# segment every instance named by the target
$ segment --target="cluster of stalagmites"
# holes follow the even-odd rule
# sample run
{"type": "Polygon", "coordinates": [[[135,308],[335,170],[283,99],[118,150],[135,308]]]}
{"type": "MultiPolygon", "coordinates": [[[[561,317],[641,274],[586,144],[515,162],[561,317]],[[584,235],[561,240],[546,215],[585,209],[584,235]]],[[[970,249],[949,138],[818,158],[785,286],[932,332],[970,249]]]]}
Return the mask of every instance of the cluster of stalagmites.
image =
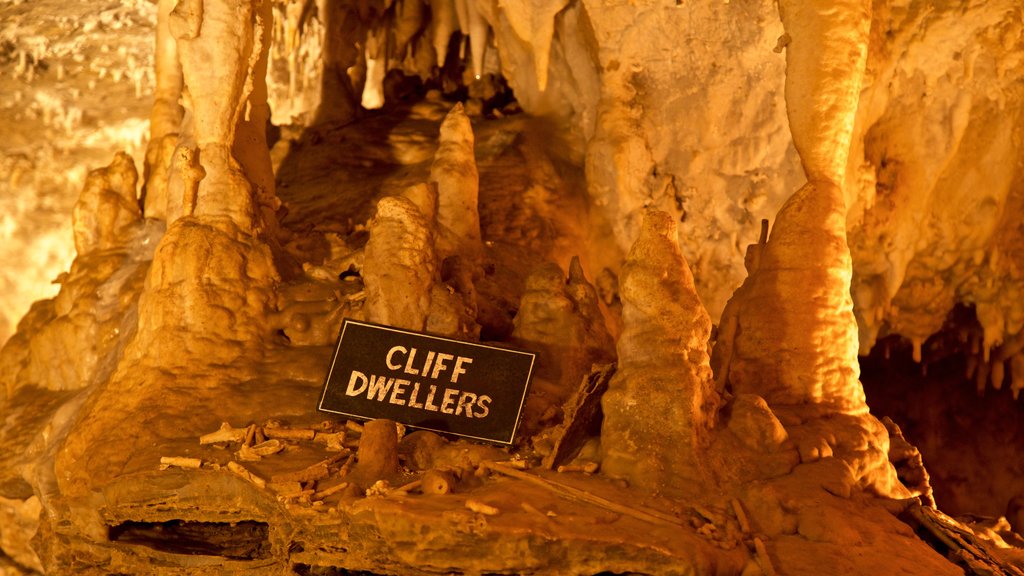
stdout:
{"type": "MultiPolygon", "coordinates": [[[[344,314],[398,327],[467,339],[480,338],[480,297],[476,289],[486,251],[481,237],[473,131],[467,113],[457,104],[444,119],[429,180],[378,201],[364,248],[303,275],[279,243],[273,180],[265,138],[269,3],[163,2],[158,40],[167,46],[158,62],[157,95],[143,200],[137,197],[135,168],[125,155],[90,176],[75,212],[75,238],[79,256],[57,299],[28,316],[36,330],[4,351],[8,398],[22,385],[75,390],[96,384],[75,422],[65,423],[56,457],[55,486],[87,518],[88,494],[128,465],[136,444],[177,437],[175,413],[123,438],[108,438],[106,431],[133,422],[174,373],[196,377],[183,383],[202,402],[205,389],[255,378],[256,361],[276,344],[278,331],[294,345],[330,345],[344,314]],[[340,293],[341,277],[325,282],[316,271],[339,268],[360,278],[360,292],[340,293]],[[66,364],[43,361],[60,349],[78,352],[79,361],[66,364]],[[79,275],[84,265],[104,272],[79,275]],[[70,373],[40,374],[36,371],[70,369],[70,373]]],[[[865,487],[885,496],[908,496],[889,460],[889,438],[884,426],[868,414],[857,372],[857,329],[849,293],[851,266],[846,240],[842,177],[863,66],[867,23],[855,2],[843,2],[836,10],[807,13],[785,1],[784,23],[791,38],[787,91],[794,138],[810,182],[791,196],[777,217],[772,234],[750,248],[749,277],[730,303],[711,351],[712,324],[679,245],[676,219],[663,211],[647,211],[616,286],[623,324],[614,351],[601,302],[577,258],[565,272],[555,264],[540,265],[526,281],[511,340],[538,353],[538,370],[526,408],[523,445],[544,453],[543,430],[560,421],[562,409],[594,366],[617,358],[617,369],[603,397],[599,452],[602,472],[636,487],[673,496],[692,489],[784,475],[798,464],[820,464],[839,478],[834,495],[865,487]],[[730,433],[745,452],[739,463],[719,466],[734,445],[723,439],[730,433]]],[[[396,472],[395,429],[389,422],[367,425],[353,477],[365,483],[396,472]]],[[[927,480],[911,448],[900,443],[898,458],[921,483],[913,488],[927,497],[927,480]]],[[[551,38],[546,11],[527,26],[512,26],[520,37],[551,38]]],[[[468,5],[435,3],[434,26],[454,28],[460,13],[443,20],[437,14],[468,5]]],[[[529,11],[530,5],[512,2],[506,11],[529,11]]],[[[465,26],[477,26],[481,15],[470,11],[465,26]]]]}

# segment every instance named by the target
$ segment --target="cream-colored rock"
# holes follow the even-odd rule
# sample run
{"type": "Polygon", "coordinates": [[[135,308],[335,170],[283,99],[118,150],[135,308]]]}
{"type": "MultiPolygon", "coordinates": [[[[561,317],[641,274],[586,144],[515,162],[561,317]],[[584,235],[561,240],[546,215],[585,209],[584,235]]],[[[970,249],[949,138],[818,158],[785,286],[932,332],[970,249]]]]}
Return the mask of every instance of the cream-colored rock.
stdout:
{"type": "Polygon", "coordinates": [[[770,404],[820,404],[845,413],[862,413],[867,411],[859,376],[857,330],[849,292],[852,266],[846,239],[846,208],[842,185],[864,67],[870,16],[864,3],[851,1],[837,5],[813,2],[784,4],[780,7],[791,42],[787,45],[786,102],[793,136],[810,182],[791,197],[779,211],[769,242],[760,249],[756,268],[738,293],[737,319],[729,318],[726,337],[734,338],[725,369],[727,382],[735,392],[758,394],[770,404]]]}
{"type": "Polygon", "coordinates": [[[199,183],[195,213],[217,217],[227,217],[244,231],[256,230],[259,221],[267,221],[266,211],[258,216],[262,197],[273,194],[273,179],[265,136],[265,125],[268,118],[265,81],[266,57],[269,42],[270,4],[262,0],[237,3],[218,0],[191,0],[178,6],[191,8],[183,25],[171,27],[176,39],[187,93],[186,107],[191,116],[191,127],[199,158],[206,175],[199,183]]]}
{"type": "Polygon", "coordinates": [[[74,208],[73,220],[75,244],[78,255],[84,255],[96,250],[110,249],[123,245],[126,240],[124,236],[126,229],[140,220],[142,216],[137,195],[138,174],[133,161],[127,154],[119,152],[108,167],[92,171],[87,178],[85,186],[74,208]]]}
{"type": "Polygon", "coordinates": [[[431,293],[438,270],[434,253],[434,228],[411,200],[403,197],[387,197],[379,201],[376,215],[369,225],[369,239],[366,246],[362,274],[366,292],[366,319],[372,322],[415,330],[424,330],[431,310],[431,293]]]}
{"type": "Polygon", "coordinates": [[[456,253],[474,261],[480,257],[482,249],[478,204],[479,180],[474,151],[474,137],[471,123],[461,104],[456,104],[442,122],[439,138],[439,144],[431,169],[430,179],[437,184],[438,206],[436,217],[438,226],[436,245],[439,261],[456,253]]]}
{"type": "MultiPolygon", "coordinates": [[[[168,217],[170,173],[176,150],[178,138],[177,134],[167,134],[158,139],[151,139],[146,156],[146,167],[147,173],[143,193],[143,213],[145,217],[166,221],[168,217]]],[[[174,204],[179,207],[184,196],[181,185],[176,187],[180,197],[174,204]]]]}
{"type": "Polygon", "coordinates": [[[5,526],[0,532],[0,550],[22,567],[41,573],[45,570],[39,557],[31,542],[37,533],[43,508],[39,498],[34,495],[23,500],[19,499],[10,499],[0,496],[0,525],[5,526]]]}
{"type": "Polygon", "coordinates": [[[758,267],[736,295],[740,298],[727,380],[733,392],[758,394],[770,404],[817,404],[848,413],[862,413],[868,411],[859,377],[857,329],[849,293],[850,259],[846,243],[841,190],[827,183],[819,186],[809,184],[793,195],[780,212],[769,240],[763,249],[758,267]]]}
{"type": "Polygon", "coordinates": [[[844,180],[858,102],[861,90],[868,49],[868,36],[871,26],[871,2],[867,0],[787,0],[780,2],[779,10],[789,41],[786,45],[786,106],[790,130],[806,174],[811,182],[827,181],[841,186],[844,180]]]}
{"type": "Polygon", "coordinates": [[[602,399],[604,418],[601,434],[602,471],[610,475],[625,478],[632,484],[653,489],[672,489],[705,478],[700,452],[707,440],[720,400],[714,389],[707,348],[711,325],[710,320],[695,290],[691,273],[679,249],[674,219],[668,213],[651,211],[645,218],[643,227],[624,264],[620,281],[624,328],[618,342],[618,369],[602,399]]]}
{"type": "Polygon", "coordinates": [[[547,89],[551,46],[555,32],[555,16],[569,4],[568,0],[511,0],[501,3],[500,7],[512,28],[522,41],[532,46],[537,85],[542,93],[547,89]]]}
{"type": "Polygon", "coordinates": [[[593,364],[611,362],[614,358],[614,347],[597,306],[596,292],[584,276],[578,258],[574,258],[570,267],[570,277],[566,279],[560,267],[551,263],[540,266],[527,278],[525,290],[514,323],[513,340],[522,347],[539,353],[536,375],[556,384],[558,392],[553,400],[558,408],[578,386],[582,378],[588,374],[593,364]]]}
{"type": "Polygon", "coordinates": [[[940,329],[956,302],[972,304],[986,332],[985,347],[989,349],[1024,327],[1020,289],[1021,237],[1016,222],[1023,201],[1016,192],[1022,146],[1005,121],[1024,105],[1021,83],[1022,15],[1012,0],[972,5],[970,10],[943,4],[934,10],[913,3],[906,10],[875,4],[873,30],[885,21],[886,36],[873,36],[847,173],[849,241],[854,260],[854,295],[863,353],[867,353],[878,337],[897,332],[912,341],[923,342],[940,329]]]}
{"type": "Polygon", "coordinates": [[[174,35],[171,30],[171,20],[177,20],[176,28],[181,26],[183,17],[179,11],[172,19],[172,13],[178,4],[177,0],[160,0],[158,4],[154,69],[156,80],[152,110],[150,114],[150,131],[145,164],[146,216],[163,219],[163,208],[166,202],[163,192],[166,188],[166,171],[170,162],[169,145],[172,150],[183,119],[184,111],[181,105],[183,82],[181,65],[174,35]],[[148,200],[153,196],[153,204],[148,200]]]}
{"type": "Polygon", "coordinates": [[[568,281],[559,266],[552,263],[541,265],[526,279],[526,285],[514,322],[512,340],[518,347],[538,353],[532,386],[527,398],[523,419],[523,432],[528,435],[537,433],[547,424],[557,421],[563,407],[581,385],[595,364],[605,364],[614,361],[614,343],[609,335],[597,305],[596,291],[585,278],[578,258],[574,258],[570,267],[570,275],[568,281]]]}
{"type": "Polygon", "coordinates": [[[458,27],[458,23],[455,0],[430,0],[431,14],[431,32],[432,42],[436,56],[436,64],[439,69],[444,66],[447,54],[450,39],[458,27]]]}
{"type": "MultiPolygon", "coordinates": [[[[681,250],[693,269],[699,295],[714,321],[718,319],[732,292],[743,281],[743,238],[756,237],[759,220],[771,217],[803,179],[787,122],[784,98],[784,57],[772,51],[784,31],[775,1],[690,3],[673,10],[655,1],[614,4],[585,0],[585,19],[578,27],[583,45],[594,42],[599,73],[599,99],[579,108],[594,127],[586,148],[587,186],[612,232],[603,251],[626,250],[638,231],[644,210],[651,206],[674,214],[679,221],[681,250]]],[[[572,74],[560,66],[553,50],[551,79],[572,74]]],[[[617,272],[617,261],[599,262],[617,272]]]]}
{"type": "Polygon", "coordinates": [[[183,366],[195,361],[196,354],[211,362],[216,357],[226,363],[246,350],[256,350],[268,339],[267,314],[273,307],[273,289],[279,278],[268,246],[238,230],[229,221],[211,222],[191,217],[180,219],[170,227],[156,249],[139,305],[139,322],[137,335],[126,353],[125,370],[133,360],[156,366],[183,366]],[[210,348],[213,342],[221,343],[210,348]]]}
{"type": "Polygon", "coordinates": [[[740,394],[733,398],[728,407],[729,413],[728,428],[748,447],[759,452],[770,452],[779,449],[788,438],[788,434],[783,426],[771,411],[764,399],[754,395],[740,394]]]}
{"type": "MultiPolygon", "coordinates": [[[[168,170],[166,188],[166,206],[163,211],[168,226],[180,218],[195,215],[200,182],[205,178],[206,172],[198,158],[198,150],[192,145],[180,144],[175,148],[168,170]]],[[[158,198],[153,200],[159,214],[158,198]]]]}

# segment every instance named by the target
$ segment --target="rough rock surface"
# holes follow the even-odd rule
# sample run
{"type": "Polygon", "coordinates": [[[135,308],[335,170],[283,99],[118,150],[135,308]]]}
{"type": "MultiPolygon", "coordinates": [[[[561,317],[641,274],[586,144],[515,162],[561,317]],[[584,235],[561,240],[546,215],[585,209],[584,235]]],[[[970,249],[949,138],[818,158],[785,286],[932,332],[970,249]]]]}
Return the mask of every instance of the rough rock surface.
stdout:
{"type": "MultiPolygon", "coordinates": [[[[980,389],[1020,390],[1019,293],[1010,282],[1021,261],[1018,216],[1021,8],[1009,1],[935,7],[903,2],[811,1],[762,1],[700,4],[585,0],[547,3],[457,1],[366,3],[181,0],[101,12],[88,38],[127,28],[136,12],[156,17],[159,50],[143,213],[117,206],[138,196],[126,159],[86,188],[86,200],[117,192],[111,202],[83,202],[78,219],[83,248],[54,299],[36,304],[0,354],[0,570],[93,573],[448,573],[482,573],[955,574],[960,570],[901,521],[912,508],[890,462],[915,456],[867,411],[857,377],[855,312],[865,346],[889,329],[923,340],[954,302],[976,303],[982,329],[965,334],[980,389]],[[520,443],[515,450],[413,434],[319,416],[314,408],[337,323],[388,308],[388,322],[501,343],[530,338],[543,354],[558,399],[577,372],[618,334],[619,367],[607,393],[601,437],[582,438],[577,457],[552,471],[538,465],[543,446],[520,443]],[[810,183],[784,203],[771,234],[748,251],[750,278],[719,328],[716,349],[727,353],[714,380],[707,360],[713,319],[741,277],[741,241],[798,186],[801,160],[810,183]],[[580,272],[601,269],[602,304],[580,272]],[[269,97],[282,117],[302,124],[267,126],[269,97]],[[358,95],[381,111],[358,111],[358,95]],[[422,232],[439,224],[434,247],[422,232]],[[552,266],[529,278],[538,261],[552,266]]],[[[79,120],[70,92],[48,99],[41,78],[70,90],[88,85],[69,52],[20,20],[34,8],[69,15],[53,31],[90,23],[69,7],[40,2],[4,3],[0,65],[19,88],[1,101],[71,133],[79,120]]],[[[154,81],[130,38],[123,50],[82,49],[80,58],[139,92],[154,81]],[[109,65],[101,53],[125,59],[124,70],[109,65]]],[[[19,190],[34,169],[15,159],[11,186],[19,190]]],[[[557,400],[537,420],[542,429],[557,421],[557,400]]],[[[969,535],[967,526],[944,519],[949,531],[969,535]]],[[[128,146],[140,160],[141,139],[130,136],[128,146]]],[[[1009,467],[992,483],[1014,483],[1009,467]]],[[[92,95],[85,110],[106,114],[92,95]]]]}
{"type": "Polygon", "coordinates": [[[695,290],[692,276],[678,246],[675,222],[668,213],[652,211],[647,214],[640,234],[627,257],[620,282],[624,327],[618,341],[618,368],[602,401],[605,418],[602,427],[603,470],[613,476],[626,478],[632,484],[661,490],[704,479],[700,451],[707,442],[720,400],[714,385],[708,357],[708,340],[712,324],[695,290]]]}

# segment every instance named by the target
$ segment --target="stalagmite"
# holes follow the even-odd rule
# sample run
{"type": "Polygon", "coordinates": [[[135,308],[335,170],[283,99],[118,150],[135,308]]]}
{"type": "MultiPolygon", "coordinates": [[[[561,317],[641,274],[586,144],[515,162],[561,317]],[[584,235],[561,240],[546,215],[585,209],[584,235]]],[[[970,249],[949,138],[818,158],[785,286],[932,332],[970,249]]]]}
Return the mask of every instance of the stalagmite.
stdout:
{"type": "Polygon", "coordinates": [[[361,98],[361,106],[368,110],[380,109],[384,104],[384,79],[387,71],[386,46],[388,29],[382,29],[368,34],[365,45],[364,54],[366,66],[366,75],[361,98]]]}
{"type": "Polygon", "coordinates": [[[110,166],[90,172],[79,199],[74,208],[73,222],[75,246],[79,255],[84,255],[95,250],[110,249],[121,245],[127,240],[124,236],[125,228],[139,221],[142,216],[138,201],[136,188],[138,177],[133,160],[123,152],[117,154],[110,166]]]}
{"type": "Polygon", "coordinates": [[[255,234],[270,220],[256,211],[259,198],[274,192],[265,138],[266,93],[262,75],[267,57],[268,3],[255,0],[240,4],[197,0],[178,4],[185,13],[171,27],[178,41],[192,129],[196,148],[182,145],[171,174],[182,182],[168,191],[182,190],[182,215],[170,226],[155,250],[138,303],[137,323],[110,376],[84,410],[89,415],[64,444],[57,459],[64,491],[72,495],[88,489],[88,483],[108,481],[130,455],[136,442],[181,432],[170,421],[148,428],[131,437],[109,439],[104,434],[152,397],[161,395],[169,372],[215,365],[206,379],[189,382],[195,396],[253,371],[251,360],[260,356],[270,335],[267,316],[274,303],[273,289],[279,278],[270,247],[255,234]],[[91,461],[86,454],[103,455],[91,461]]]}
{"type": "Polygon", "coordinates": [[[714,389],[707,348],[711,322],[695,291],[691,272],[679,249],[674,219],[668,213],[652,211],[645,216],[640,235],[627,256],[620,278],[624,328],[618,342],[618,369],[601,401],[605,416],[601,432],[602,470],[609,475],[626,478],[631,484],[654,489],[680,488],[689,482],[699,481],[705,476],[699,453],[707,439],[720,399],[714,389]]]}
{"type": "Polygon", "coordinates": [[[760,394],[770,405],[817,404],[842,412],[862,413],[867,411],[863,390],[858,380],[857,335],[849,293],[850,261],[845,242],[841,190],[825,183],[821,188],[808,183],[790,199],[779,214],[758,268],[737,292],[737,321],[727,380],[734,392],[760,394]]]}
{"type": "Polygon", "coordinates": [[[480,223],[478,208],[478,189],[479,185],[474,148],[474,136],[470,120],[460,103],[455,105],[445,118],[441,125],[438,149],[431,167],[431,181],[437,183],[438,191],[437,221],[438,225],[437,248],[439,260],[457,254],[474,261],[480,257],[482,250],[480,223]]]}
{"type": "Polygon", "coordinates": [[[364,426],[360,440],[357,456],[358,461],[350,476],[364,489],[368,488],[378,481],[392,477],[400,471],[398,452],[398,443],[399,439],[395,422],[387,419],[378,419],[367,422],[364,426]]]}
{"type": "Polygon", "coordinates": [[[573,258],[568,282],[560,267],[554,264],[542,265],[529,276],[514,324],[513,338],[525,348],[539,351],[538,375],[561,388],[558,401],[564,401],[595,363],[606,363],[612,360],[612,342],[596,304],[596,292],[583,275],[578,259],[573,258]]]}
{"type": "Polygon", "coordinates": [[[432,222],[428,221],[412,201],[403,197],[388,197],[380,200],[375,217],[369,227],[369,238],[365,251],[365,263],[362,272],[367,294],[365,308],[367,321],[416,330],[425,328],[431,305],[431,290],[437,273],[433,245],[434,236],[432,222]]]}

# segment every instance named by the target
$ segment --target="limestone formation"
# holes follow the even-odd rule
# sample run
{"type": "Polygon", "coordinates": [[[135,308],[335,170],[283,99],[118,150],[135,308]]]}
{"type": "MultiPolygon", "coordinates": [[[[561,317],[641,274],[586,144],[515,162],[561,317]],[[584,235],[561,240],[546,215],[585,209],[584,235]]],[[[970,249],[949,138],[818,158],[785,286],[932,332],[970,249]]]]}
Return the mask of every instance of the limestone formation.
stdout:
{"type": "Polygon", "coordinates": [[[172,28],[177,43],[187,96],[185,101],[199,161],[206,173],[197,190],[196,213],[229,219],[244,232],[254,231],[262,224],[269,224],[267,210],[260,210],[260,202],[266,194],[273,195],[274,186],[265,136],[265,125],[268,119],[265,78],[267,51],[269,47],[270,3],[265,1],[244,2],[237,6],[229,2],[200,0],[178,3],[188,13],[179,16],[172,28]]]}
{"type": "Polygon", "coordinates": [[[431,167],[431,182],[437,182],[438,196],[437,220],[438,224],[437,249],[440,260],[457,253],[474,261],[480,257],[482,248],[478,203],[478,174],[475,160],[474,139],[471,123],[461,104],[456,104],[445,118],[441,126],[438,149],[431,167]]]}
{"type": "Polygon", "coordinates": [[[650,211],[645,217],[643,227],[623,266],[620,282],[624,327],[618,342],[618,369],[602,401],[605,417],[601,432],[602,470],[610,475],[626,478],[631,484],[662,490],[678,489],[688,482],[702,481],[706,472],[701,463],[701,449],[708,440],[720,399],[714,388],[707,349],[711,322],[695,291],[692,275],[679,249],[674,219],[665,212],[650,211]]]}
{"type": "Polygon", "coordinates": [[[91,252],[123,246],[126,242],[126,228],[138,222],[142,216],[137,196],[138,175],[133,160],[126,153],[118,153],[109,167],[95,170],[89,174],[78,201],[75,206],[73,219],[75,246],[79,255],[85,255],[91,252]]]}
{"type": "MultiPolygon", "coordinates": [[[[0,341],[30,300],[40,297],[0,355],[0,573],[307,574],[349,573],[944,574],[1014,572],[1020,538],[917,507],[934,493],[949,511],[1008,516],[1021,526],[1019,392],[1024,386],[1022,141],[1024,16],[1019,0],[954,3],[799,0],[727,2],[476,0],[171,0],[106,3],[0,2],[0,238],[0,341]],[[511,448],[420,431],[402,438],[394,422],[316,411],[331,347],[346,316],[538,353],[519,435],[511,448]],[[96,171],[114,149],[146,160],[141,192],[128,154],[96,171]],[[25,290],[63,271],[51,292],[25,290]],[[881,338],[891,359],[878,352],[857,362],[881,338]],[[598,291],[585,279],[581,262],[598,274],[598,291]],[[760,241],[741,251],[767,218],[760,241]]],[[[402,397],[378,397],[398,409],[402,397]]]]}
{"type": "Polygon", "coordinates": [[[369,227],[369,237],[365,252],[365,263],[361,273],[366,287],[367,297],[365,308],[367,320],[387,325],[416,330],[424,330],[431,311],[432,289],[437,273],[434,252],[434,231],[432,222],[428,221],[412,201],[403,197],[388,197],[380,200],[375,217],[369,227]]]}
{"type": "Polygon", "coordinates": [[[153,107],[150,116],[150,138],[145,157],[144,185],[146,202],[145,211],[147,217],[163,219],[166,203],[167,171],[171,161],[172,152],[181,128],[184,112],[181,103],[183,84],[182,70],[175,38],[171,28],[171,20],[181,20],[180,10],[173,17],[178,0],[161,0],[158,4],[154,72],[156,79],[153,107]]]}
{"type": "Polygon", "coordinates": [[[598,307],[596,291],[585,277],[578,258],[572,258],[568,280],[558,265],[551,263],[540,266],[527,278],[525,290],[514,322],[513,341],[521,348],[538,352],[537,368],[530,398],[527,405],[526,426],[527,430],[537,430],[537,421],[552,409],[558,411],[579,386],[583,378],[589,374],[593,365],[611,362],[614,358],[614,346],[598,307]]]}
{"type": "Polygon", "coordinates": [[[378,481],[392,479],[400,472],[398,453],[398,443],[399,439],[396,423],[390,420],[380,419],[367,422],[363,427],[357,456],[358,462],[352,473],[353,478],[365,489],[371,486],[378,481]]]}
{"type": "Polygon", "coordinates": [[[730,360],[723,368],[728,370],[728,384],[734,392],[761,395],[770,405],[817,404],[842,412],[863,413],[867,409],[858,376],[856,326],[849,294],[850,262],[845,242],[841,192],[835,185],[808,184],[795,194],[780,212],[770,237],[762,252],[759,265],[738,293],[737,321],[730,360]]]}
{"type": "Polygon", "coordinates": [[[726,366],[728,383],[734,392],[760,395],[771,405],[814,404],[845,413],[862,413],[868,411],[858,376],[856,324],[849,289],[853,269],[846,240],[845,203],[842,186],[865,59],[869,14],[859,1],[834,7],[810,3],[782,6],[784,24],[794,40],[787,46],[787,109],[796,144],[810,182],[793,195],[780,210],[768,242],[760,251],[757,267],[737,294],[740,299],[729,359],[726,366]],[[817,46],[838,41],[834,50],[819,52],[817,46]]]}
{"type": "MultiPolygon", "coordinates": [[[[148,149],[146,159],[147,176],[143,193],[143,214],[148,218],[167,221],[169,208],[180,208],[184,199],[184,185],[174,187],[178,197],[171,207],[169,200],[170,173],[178,143],[178,134],[167,134],[157,140],[152,140],[148,149]]],[[[194,186],[198,187],[198,180],[194,186]]],[[[194,193],[189,196],[194,197],[194,193]]]]}

